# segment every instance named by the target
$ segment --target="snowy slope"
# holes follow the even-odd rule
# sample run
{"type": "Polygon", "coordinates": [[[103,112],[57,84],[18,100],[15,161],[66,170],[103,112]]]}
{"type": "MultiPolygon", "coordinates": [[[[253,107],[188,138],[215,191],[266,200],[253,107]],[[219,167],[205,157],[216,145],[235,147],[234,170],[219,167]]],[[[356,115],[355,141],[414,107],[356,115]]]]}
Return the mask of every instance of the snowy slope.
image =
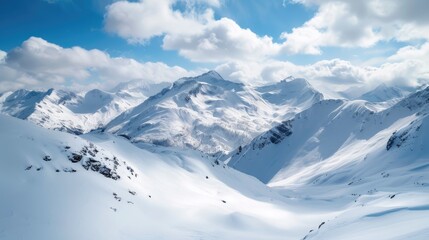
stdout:
{"type": "Polygon", "coordinates": [[[0,239],[202,239],[269,239],[300,238],[306,233],[308,228],[319,224],[322,219],[334,217],[327,204],[320,203],[327,209],[315,209],[313,200],[305,201],[286,198],[272,191],[255,179],[219,164],[196,152],[154,147],[152,152],[137,148],[124,139],[102,134],[83,135],[84,139],[79,136],[44,129],[25,121],[0,115],[0,144],[2,151],[0,174],[0,189],[2,193],[0,200],[0,239]]]}
{"type": "Polygon", "coordinates": [[[31,121],[45,128],[70,132],[80,134],[101,127],[124,111],[144,101],[146,98],[166,85],[165,83],[150,85],[142,85],[141,82],[134,81],[118,85],[111,93],[96,89],[83,93],[76,93],[68,91],[50,89],[46,92],[38,91],[19,90],[3,94],[0,98],[0,112],[12,116],[31,121]]]}
{"type": "Polygon", "coordinates": [[[425,223],[429,217],[429,208],[427,204],[429,196],[429,151],[427,147],[429,140],[429,88],[409,96],[388,109],[381,111],[373,111],[371,103],[360,101],[325,100],[304,111],[291,120],[287,121],[256,138],[248,145],[238,149],[232,153],[227,161],[230,166],[256,177],[284,195],[291,197],[324,199],[336,203],[334,210],[343,212],[334,218],[326,219],[325,223],[308,234],[307,239],[426,239],[429,235],[429,226],[425,223]]]}
{"type": "MultiPolygon", "coordinates": [[[[419,143],[424,145],[429,139],[426,114],[421,111],[429,96],[427,92],[416,96],[400,103],[389,115],[394,119],[413,113],[415,117],[424,116],[421,120],[405,125],[394,123],[396,132],[383,134],[394,143],[379,141],[380,152],[350,164],[336,164],[332,161],[311,173],[315,178],[310,177],[306,171],[296,172],[304,179],[271,182],[269,188],[253,178],[221,164],[200,153],[156,146],[139,149],[124,138],[95,133],[78,136],[44,129],[22,120],[0,115],[0,143],[2,155],[0,159],[0,190],[2,194],[0,201],[0,239],[220,239],[426,239],[429,233],[427,222],[429,215],[429,179],[426,149],[419,149],[419,143]]],[[[319,113],[338,106],[343,107],[344,102],[329,101],[319,113]]],[[[359,153],[350,150],[348,155],[342,155],[343,160],[359,153]]],[[[295,133],[293,133],[281,140],[280,144],[295,133]]],[[[277,129],[277,133],[286,131],[277,129]]],[[[366,149],[358,145],[359,150],[366,149]]]]}
{"type": "MultiPolygon", "coordinates": [[[[242,171],[255,176],[265,182],[270,182],[287,177],[305,167],[335,158],[337,154],[345,153],[351,155],[346,159],[337,160],[343,165],[353,162],[353,158],[362,158],[366,155],[371,155],[382,149],[386,152],[386,144],[393,133],[400,135],[399,129],[405,128],[410,124],[417,128],[416,124],[424,120],[427,112],[426,96],[429,88],[411,95],[390,108],[382,111],[375,111],[371,103],[363,101],[325,100],[298,114],[293,119],[286,121],[267,132],[259,136],[248,145],[232,153],[228,164],[242,171]],[[355,152],[360,146],[364,149],[355,152]]],[[[397,139],[402,139],[399,135],[397,139]]]]}
{"type": "Polygon", "coordinates": [[[109,132],[124,136],[136,143],[152,143],[163,146],[188,147],[208,153],[227,153],[235,148],[248,142],[257,135],[278,123],[309,107],[314,103],[321,100],[323,96],[312,88],[304,79],[289,79],[273,85],[255,88],[223,79],[218,73],[211,71],[200,76],[192,78],[184,78],[177,81],[170,87],[163,90],[158,94],[151,97],[141,104],[119,116],[106,125],[105,130],[109,132]]]}

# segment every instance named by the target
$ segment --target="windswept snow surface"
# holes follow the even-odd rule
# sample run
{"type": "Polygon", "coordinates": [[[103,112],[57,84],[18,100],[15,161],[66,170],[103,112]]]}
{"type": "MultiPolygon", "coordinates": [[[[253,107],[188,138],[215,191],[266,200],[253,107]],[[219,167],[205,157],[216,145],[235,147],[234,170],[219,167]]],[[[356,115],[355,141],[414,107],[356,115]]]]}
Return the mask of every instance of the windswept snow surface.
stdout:
{"type": "MultiPolygon", "coordinates": [[[[323,219],[332,218],[334,214],[326,208],[314,208],[314,202],[308,204],[308,208],[298,199],[290,199],[280,195],[255,179],[216,162],[198,152],[177,150],[172,148],[148,147],[151,151],[138,148],[131,144],[126,139],[105,134],[95,134],[79,136],[44,129],[22,120],[0,115],[0,143],[1,149],[0,188],[2,195],[0,199],[0,239],[184,239],[298,239],[305,235],[309,226],[316,226],[323,219]],[[106,168],[111,170],[107,175],[106,168]]],[[[330,206],[322,202],[319,206],[330,206]]]]}
{"type": "Polygon", "coordinates": [[[259,134],[317,102],[323,99],[323,95],[315,90],[303,79],[290,78],[274,84],[260,87],[253,87],[223,79],[218,73],[212,71],[197,77],[179,79],[173,85],[148,99],[138,106],[125,112],[106,125],[105,131],[126,137],[136,143],[152,143],[157,145],[196,149],[212,154],[221,153],[227,153],[248,142],[259,134]]]}

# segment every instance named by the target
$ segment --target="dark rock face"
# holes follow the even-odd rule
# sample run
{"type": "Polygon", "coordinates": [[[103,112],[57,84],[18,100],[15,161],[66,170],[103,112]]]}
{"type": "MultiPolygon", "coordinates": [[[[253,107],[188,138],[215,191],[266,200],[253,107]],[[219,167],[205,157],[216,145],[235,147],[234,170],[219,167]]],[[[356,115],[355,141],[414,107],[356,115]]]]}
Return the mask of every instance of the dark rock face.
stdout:
{"type": "Polygon", "coordinates": [[[386,146],[386,150],[390,150],[394,143],[397,137],[397,135],[396,137],[394,132],[391,137],[389,139],[386,146]]]}
{"type": "Polygon", "coordinates": [[[108,178],[113,178],[111,179],[116,180],[120,179],[120,177],[117,173],[113,171],[109,168],[105,166],[103,166],[99,169],[99,173],[103,175],[108,178]]]}
{"type": "Polygon", "coordinates": [[[74,163],[76,163],[82,160],[83,156],[79,154],[73,153],[72,152],[72,156],[69,156],[69,160],[74,163]]]}
{"type": "Polygon", "coordinates": [[[291,121],[284,121],[284,122],[273,129],[270,130],[271,135],[270,138],[271,143],[277,144],[281,142],[284,138],[291,135],[292,133],[292,129],[291,131],[292,126],[291,125],[291,121]]]}
{"type": "Polygon", "coordinates": [[[98,172],[106,177],[116,180],[120,179],[120,176],[113,170],[109,168],[100,162],[92,158],[90,158],[81,164],[87,170],[91,169],[92,171],[97,172],[98,172]]]}
{"type": "Polygon", "coordinates": [[[109,177],[110,179],[111,175],[111,169],[107,167],[103,166],[103,167],[99,169],[99,172],[106,177],[109,177]]]}
{"type": "Polygon", "coordinates": [[[400,147],[406,143],[408,139],[416,138],[416,132],[420,131],[421,125],[420,126],[418,122],[416,124],[413,120],[413,122],[411,122],[409,126],[403,129],[394,132],[392,135],[389,139],[386,145],[386,150],[390,150],[391,148],[395,146],[399,148],[400,147]]]}
{"type": "MultiPolygon", "coordinates": [[[[89,146],[83,146],[81,150],[77,153],[73,151],[68,157],[71,162],[76,163],[81,162],[83,168],[87,170],[91,170],[99,173],[106,177],[111,179],[116,180],[120,179],[120,176],[116,172],[120,164],[117,158],[113,156],[113,159],[106,157],[100,160],[96,160],[97,158],[98,151],[94,144],[90,143],[89,146]],[[108,161],[113,163],[113,170],[106,165],[108,161]]],[[[65,147],[66,151],[70,151],[70,148],[65,147]]]]}
{"type": "Polygon", "coordinates": [[[51,161],[52,160],[50,156],[47,155],[43,157],[43,160],[46,161],[51,161]]]}
{"type": "Polygon", "coordinates": [[[101,162],[96,160],[92,158],[89,158],[88,160],[83,163],[82,162],[82,166],[87,170],[89,170],[90,167],[92,171],[99,171],[99,170],[101,166],[101,162]]]}
{"type": "Polygon", "coordinates": [[[284,139],[292,134],[292,124],[293,120],[289,120],[283,122],[279,125],[273,128],[261,136],[259,138],[256,142],[254,142],[252,146],[253,150],[257,149],[261,149],[265,147],[266,145],[271,144],[278,144],[284,140],[284,139]]]}
{"type": "Polygon", "coordinates": [[[63,171],[66,172],[73,173],[78,171],[72,168],[64,168],[63,171]]]}

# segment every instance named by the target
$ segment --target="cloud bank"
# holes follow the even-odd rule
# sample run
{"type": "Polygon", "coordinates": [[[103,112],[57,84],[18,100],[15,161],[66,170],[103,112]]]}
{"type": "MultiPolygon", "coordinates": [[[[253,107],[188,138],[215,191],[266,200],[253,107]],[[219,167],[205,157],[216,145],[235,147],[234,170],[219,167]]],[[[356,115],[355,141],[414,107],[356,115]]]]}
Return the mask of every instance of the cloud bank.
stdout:
{"type": "Polygon", "coordinates": [[[96,49],[88,50],[79,47],[65,48],[49,42],[41,38],[32,37],[23,42],[21,46],[15,48],[7,53],[0,50],[0,91],[4,91],[22,88],[45,88],[49,87],[72,88],[79,88],[98,87],[106,89],[115,85],[120,82],[135,80],[140,80],[151,83],[167,81],[171,81],[178,78],[195,74],[183,68],[176,66],[169,66],[160,62],[141,62],[128,58],[115,58],[111,57],[105,52],[96,49]]]}

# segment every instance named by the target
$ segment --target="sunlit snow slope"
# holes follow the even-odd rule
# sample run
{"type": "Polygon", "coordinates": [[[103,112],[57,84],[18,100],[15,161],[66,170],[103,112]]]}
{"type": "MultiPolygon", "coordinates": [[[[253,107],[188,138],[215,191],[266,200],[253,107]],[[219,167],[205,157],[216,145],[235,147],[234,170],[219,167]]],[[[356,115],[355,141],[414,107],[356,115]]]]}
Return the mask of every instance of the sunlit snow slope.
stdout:
{"type": "Polygon", "coordinates": [[[305,235],[309,227],[316,226],[324,219],[334,216],[329,209],[316,209],[313,202],[306,203],[281,196],[255,179],[200,155],[200,153],[155,147],[153,152],[137,148],[124,139],[102,134],[83,135],[85,139],[70,134],[43,129],[28,122],[0,115],[0,144],[1,148],[0,169],[0,192],[0,239],[177,239],[282,239],[286,238],[297,239],[305,235]]]}
{"type": "Polygon", "coordinates": [[[249,144],[231,153],[228,165],[258,178],[283,194],[292,197],[324,199],[336,203],[336,210],[345,212],[332,219],[328,219],[319,230],[311,232],[307,237],[313,239],[426,239],[429,235],[429,225],[426,224],[429,219],[428,191],[429,183],[429,149],[427,148],[429,140],[429,88],[409,96],[388,109],[381,111],[374,111],[370,102],[360,101],[325,100],[302,112],[293,119],[282,124],[261,135],[249,144]]]}

